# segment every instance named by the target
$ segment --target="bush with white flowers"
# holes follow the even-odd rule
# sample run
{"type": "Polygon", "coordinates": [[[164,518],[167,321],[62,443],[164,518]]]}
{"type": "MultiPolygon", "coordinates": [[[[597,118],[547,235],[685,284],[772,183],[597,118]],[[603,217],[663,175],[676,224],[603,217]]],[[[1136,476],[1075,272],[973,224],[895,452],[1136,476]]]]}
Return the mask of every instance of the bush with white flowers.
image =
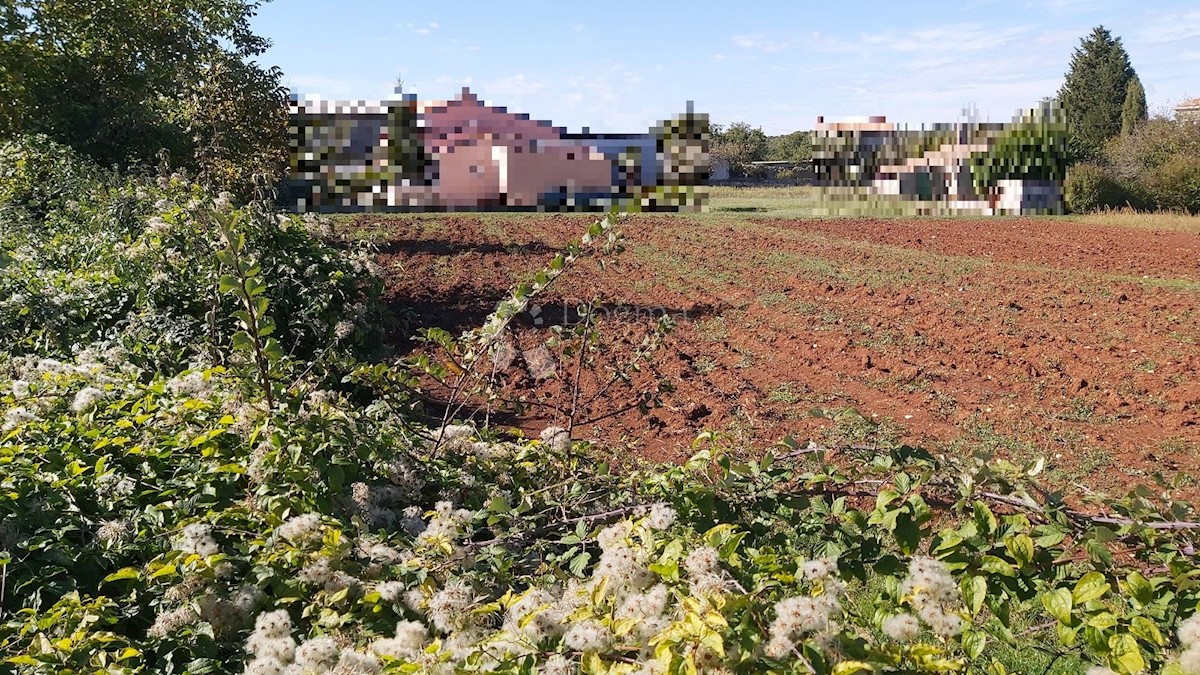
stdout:
{"type": "MultiPolygon", "coordinates": [[[[1200,672],[1195,509],[1143,489],[1081,509],[1063,503],[1037,483],[1041,465],[1018,466],[999,458],[941,457],[916,449],[805,448],[789,441],[753,457],[717,434],[698,437],[693,458],[681,465],[614,469],[604,449],[573,441],[567,427],[552,427],[533,439],[463,420],[429,421],[406,364],[369,363],[372,265],[318,239],[323,223],[272,216],[261,204],[242,210],[169,177],[158,183],[123,182],[110,190],[78,184],[57,196],[1,184],[0,291],[0,672],[289,673],[778,673],[973,672],[1200,672]]],[[[464,353],[494,344],[496,335],[483,330],[464,353]]],[[[507,331],[504,316],[491,317],[489,330],[507,331]]]]}

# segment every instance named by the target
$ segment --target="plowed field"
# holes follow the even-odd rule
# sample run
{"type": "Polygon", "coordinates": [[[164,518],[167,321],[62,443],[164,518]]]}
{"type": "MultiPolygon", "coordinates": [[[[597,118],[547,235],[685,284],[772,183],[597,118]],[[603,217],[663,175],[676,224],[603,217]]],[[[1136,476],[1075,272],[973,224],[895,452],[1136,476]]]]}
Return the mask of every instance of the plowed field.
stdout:
{"type": "MultiPolygon", "coordinates": [[[[576,435],[663,461],[686,457],[697,432],[723,431],[747,447],[764,447],[788,435],[835,444],[894,441],[960,451],[983,449],[1020,459],[1046,455],[1055,479],[1106,488],[1146,480],[1152,472],[1197,474],[1200,460],[1200,235],[1077,223],[1059,219],[932,220],[796,220],[633,215],[623,226],[628,249],[600,267],[585,261],[553,286],[537,322],[524,316],[495,375],[509,398],[526,398],[520,414],[495,415],[530,432],[563,420],[575,400],[576,435]],[[573,321],[576,300],[600,296],[608,309],[596,319],[602,334],[591,366],[538,347],[551,337],[549,325],[573,321]],[[678,326],[628,383],[610,374],[629,362],[659,313],[673,315],[678,326]],[[657,404],[647,411],[624,409],[647,390],[659,391],[657,404]]],[[[512,284],[539,269],[590,221],[589,217],[548,215],[451,216],[360,217],[354,225],[379,239],[393,303],[416,310],[417,324],[459,331],[478,323],[512,284]]],[[[421,347],[398,341],[401,351],[421,347]]]]}

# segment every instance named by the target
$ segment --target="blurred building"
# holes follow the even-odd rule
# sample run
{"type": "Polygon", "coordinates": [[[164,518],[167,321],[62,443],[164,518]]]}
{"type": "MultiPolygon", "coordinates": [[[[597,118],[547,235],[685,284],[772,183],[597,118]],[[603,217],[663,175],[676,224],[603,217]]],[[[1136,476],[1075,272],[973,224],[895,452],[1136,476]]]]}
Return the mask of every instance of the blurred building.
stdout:
{"type": "Polygon", "coordinates": [[[1200,98],[1194,98],[1180,103],[1174,108],[1175,116],[1177,120],[1181,121],[1200,122],[1200,98]]]}

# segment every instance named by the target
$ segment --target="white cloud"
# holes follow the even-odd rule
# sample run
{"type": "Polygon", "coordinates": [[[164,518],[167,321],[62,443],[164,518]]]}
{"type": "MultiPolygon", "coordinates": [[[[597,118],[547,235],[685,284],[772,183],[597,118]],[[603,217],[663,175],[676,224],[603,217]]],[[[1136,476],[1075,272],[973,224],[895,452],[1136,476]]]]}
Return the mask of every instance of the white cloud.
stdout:
{"type": "Polygon", "coordinates": [[[768,38],[759,34],[755,35],[736,35],[731,38],[732,43],[741,48],[757,50],[767,53],[772,53],[781,51],[788,48],[794,41],[780,41],[768,38]]]}
{"type": "Polygon", "coordinates": [[[711,60],[716,61],[722,61],[727,59],[726,55],[722,53],[715,53],[711,55],[711,60]]]}
{"type": "Polygon", "coordinates": [[[860,40],[863,44],[899,52],[929,52],[945,54],[957,54],[974,51],[984,51],[1016,43],[1030,31],[1028,27],[1018,26],[999,29],[995,27],[976,24],[954,24],[899,33],[892,31],[861,35],[860,40]]]}
{"type": "Polygon", "coordinates": [[[410,30],[415,33],[421,35],[429,35],[431,32],[440,28],[440,24],[437,22],[430,22],[422,26],[409,22],[410,23],[398,23],[395,25],[399,28],[410,30]]]}
{"type": "Polygon", "coordinates": [[[1137,33],[1137,42],[1149,44],[1172,42],[1191,38],[1200,37],[1200,11],[1154,13],[1153,18],[1137,33]]]}

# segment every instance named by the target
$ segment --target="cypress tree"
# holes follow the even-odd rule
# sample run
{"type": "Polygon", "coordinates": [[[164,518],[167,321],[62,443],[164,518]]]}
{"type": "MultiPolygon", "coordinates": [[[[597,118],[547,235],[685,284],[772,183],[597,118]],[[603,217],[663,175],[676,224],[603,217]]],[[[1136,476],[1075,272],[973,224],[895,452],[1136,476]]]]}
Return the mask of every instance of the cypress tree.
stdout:
{"type": "Polygon", "coordinates": [[[1121,126],[1122,134],[1126,135],[1132,132],[1139,123],[1147,119],[1145,92],[1139,78],[1135,75],[1128,83],[1122,111],[1121,126]]]}
{"type": "Polygon", "coordinates": [[[1059,98],[1066,111],[1072,152],[1078,159],[1090,159],[1098,156],[1107,140],[1119,134],[1122,129],[1122,114],[1129,82],[1137,76],[1121,41],[1102,26],[1097,26],[1081,43],[1074,53],[1059,98]]]}

